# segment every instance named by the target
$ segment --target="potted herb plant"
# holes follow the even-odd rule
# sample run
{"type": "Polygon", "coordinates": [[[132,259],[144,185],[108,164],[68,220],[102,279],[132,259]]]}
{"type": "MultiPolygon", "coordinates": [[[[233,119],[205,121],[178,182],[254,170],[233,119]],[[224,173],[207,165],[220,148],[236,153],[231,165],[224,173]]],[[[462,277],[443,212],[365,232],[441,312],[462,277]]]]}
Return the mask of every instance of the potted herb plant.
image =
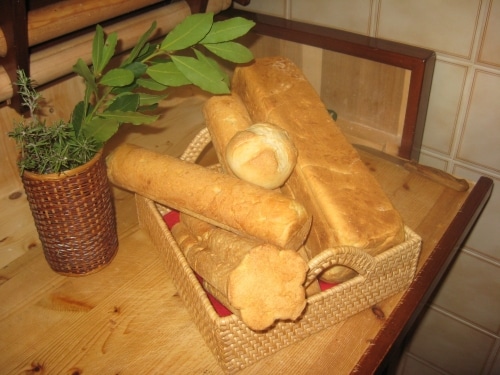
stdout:
{"type": "Polygon", "coordinates": [[[18,85],[23,104],[29,108],[30,118],[16,122],[9,136],[15,140],[19,150],[19,169],[28,200],[47,261],[53,270],[61,274],[72,276],[85,275],[96,271],[110,263],[118,248],[115,216],[102,151],[104,144],[126,123],[137,125],[151,124],[159,117],[151,112],[167,94],[168,88],[193,84],[213,94],[229,93],[229,79],[211,54],[233,63],[244,63],[253,59],[252,52],[234,40],[246,34],[253,26],[254,22],[238,17],[216,22],[210,12],[188,16],[157,44],[148,42],[156,28],[155,22],[140,38],[128,56],[115,68],[112,63],[118,41],[117,33],[106,34],[98,24],[93,41],[91,67],[79,58],[73,68],[74,72],[85,80],[85,89],[81,101],[77,103],[69,120],[61,120],[48,124],[38,113],[44,100],[34,87],[34,82],[22,72],[18,71],[18,85]]]}

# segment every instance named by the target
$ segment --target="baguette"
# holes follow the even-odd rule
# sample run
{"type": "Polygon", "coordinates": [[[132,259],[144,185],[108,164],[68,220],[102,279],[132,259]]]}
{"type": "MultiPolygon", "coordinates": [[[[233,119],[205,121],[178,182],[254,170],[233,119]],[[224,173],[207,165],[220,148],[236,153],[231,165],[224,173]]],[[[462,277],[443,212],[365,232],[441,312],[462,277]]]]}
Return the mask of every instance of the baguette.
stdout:
{"type": "Polygon", "coordinates": [[[230,140],[240,131],[244,130],[252,125],[252,121],[245,107],[240,98],[236,95],[221,95],[215,96],[208,99],[203,107],[203,112],[207,129],[210,135],[213,146],[219,161],[225,173],[233,174],[227,163],[226,158],[226,148],[230,140]]]}
{"type": "Polygon", "coordinates": [[[200,276],[205,280],[218,289],[227,292],[227,282],[228,276],[240,263],[244,257],[257,243],[250,247],[238,247],[238,242],[241,237],[231,232],[220,229],[218,231],[224,231],[223,235],[226,239],[228,246],[214,250],[205,242],[199,242],[196,237],[182,221],[181,221],[172,228],[171,232],[183,253],[189,266],[200,276]]]}
{"type": "Polygon", "coordinates": [[[110,181],[121,187],[134,192],[169,207],[202,219],[224,229],[283,248],[297,250],[303,244],[311,226],[311,218],[302,205],[278,192],[265,189],[222,173],[166,155],[159,154],[134,145],[125,144],[116,148],[107,158],[108,174],[110,181]]]}
{"type": "Polygon", "coordinates": [[[237,268],[229,274],[227,296],[232,306],[239,310],[243,321],[252,322],[251,327],[256,330],[262,330],[268,328],[277,320],[295,320],[300,317],[306,306],[305,290],[303,286],[308,268],[307,264],[297,252],[292,250],[280,250],[267,243],[253,248],[243,259],[237,268]]]}
{"type": "MultiPolygon", "coordinates": [[[[341,245],[353,246],[375,255],[404,241],[404,225],[401,217],[387,197],[379,184],[360,158],[358,153],[347,140],[328,113],[320,98],[298,67],[289,60],[281,57],[257,58],[253,64],[236,68],[232,81],[232,91],[241,97],[253,121],[272,123],[286,130],[298,150],[297,165],[282,191],[301,202],[313,217],[313,223],[306,245],[311,257],[317,255],[324,249],[341,245]]],[[[352,277],[353,273],[341,266],[336,266],[321,276],[326,280],[332,282],[340,282],[352,277]]]]}
{"type": "Polygon", "coordinates": [[[265,330],[279,319],[297,319],[306,306],[304,283],[308,268],[307,264],[295,250],[281,250],[269,244],[260,244],[241,237],[233,233],[217,227],[207,231],[207,225],[196,218],[181,214],[181,221],[172,228],[172,233],[192,269],[214,288],[211,292],[232,311],[237,313],[252,330],[265,330]],[[204,242],[199,242],[197,238],[204,238],[204,242]]]}
{"type": "Polygon", "coordinates": [[[268,189],[276,189],[283,185],[295,166],[297,155],[295,147],[284,130],[272,124],[262,123],[253,124],[246,108],[238,95],[233,94],[224,96],[215,96],[208,99],[203,108],[206,126],[210,134],[213,145],[222,169],[227,173],[268,189]]]}
{"type": "Polygon", "coordinates": [[[202,285],[206,292],[210,294],[215,298],[225,307],[232,313],[236,315],[241,319],[241,315],[239,311],[231,305],[226,295],[225,295],[205,280],[203,280],[202,285]]]}
{"type": "MultiPolygon", "coordinates": [[[[180,220],[189,230],[191,234],[196,238],[198,242],[203,242],[213,249],[217,249],[223,247],[230,252],[233,246],[235,247],[234,252],[246,251],[247,252],[259,244],[254,241],[240,237],[236,242],[233,237],[231,237],[223,232],[226,232],[224,230],[215,228],[210,224],[187,214],[181,213],[180,216],[180,220]]],[[[320,287],[318,281],[316,280],[306,287],[306,296],[309,297],[320,292],[320,287]]],[[[297,250],[297,252],[303,258],[306,263],[310,261],[304,246],[297,250]]],[[[222,294],[220,291],[218,295],[222,294]]]]}

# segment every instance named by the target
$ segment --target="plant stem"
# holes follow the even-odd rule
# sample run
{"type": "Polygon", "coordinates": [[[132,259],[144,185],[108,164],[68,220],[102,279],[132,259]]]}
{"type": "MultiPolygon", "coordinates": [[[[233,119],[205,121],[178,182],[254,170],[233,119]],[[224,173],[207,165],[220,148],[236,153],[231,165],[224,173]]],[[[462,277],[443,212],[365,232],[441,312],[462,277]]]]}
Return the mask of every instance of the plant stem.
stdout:
{"type": "Polygon", "coordinates": [[[88,117],[85,118],[85,123],[87,123],[87,118],[93,118],[96,113],[98,112],[101,107],[102,103],[108,98],[108,96],[112,90],[112,88],[111,87],[107,87],[104,91],[102,96],[99,98],[96,92],[96,101],[95,105],[92,110],[88,117]]]}

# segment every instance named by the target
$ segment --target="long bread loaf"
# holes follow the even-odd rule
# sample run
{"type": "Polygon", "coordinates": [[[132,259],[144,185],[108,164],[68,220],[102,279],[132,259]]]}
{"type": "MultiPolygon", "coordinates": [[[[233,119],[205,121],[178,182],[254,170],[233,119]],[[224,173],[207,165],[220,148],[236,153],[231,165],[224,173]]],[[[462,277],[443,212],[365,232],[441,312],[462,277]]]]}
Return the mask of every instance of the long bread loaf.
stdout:
{"type": "MultiPolygon", "coordinates": [[[[360,158],[358,153],[347,140],[328,113],[317,93],[298,67],[288,59],[279,57],[257,59],[252,65],[238,67],[233,75],[232,86],[233,92],[241,97],[251,117],[254,122],[269,122],[286,130],[298,150],[298,160],[294,171],[285,186],[284,191],[304,204],[313,217],[313,224],[306,245],[312,256],[327,248],[339,245],[354,246],[375,255],[404,240],[404,227],[401,217],[383,191],[381,187],[360,158]]],[[[339,282],[353,275],[341,267],[336,267],[324,275],[325,280],[339,282]]]]}
{"type": "Polygon", "coordinates": [[[282,248],[297,250],[303,244],[311,225],[311,218],[302,205],[278,192],[265,189],[222,173],[166,155],[161,154],[133,145],[125,144],[116,148],[107,158],[109,180],[119,186],[177,210],[184,212],[241,235],[258,239],[282,248]]]}
{"type": "Polygon", "coordinates": [[[219,161],[224,171],[229,174],[233,174],[227,164],[225,154],[227,145],[234,135],[252,125],[252,121],[244,105],[239,97],[235,95],[220,95],[209,98],[204,105],[203,110],[206,126],[210,134],[211,140],[219,161]]]}
{"type": "MultiPolygon", "coordinates": [[[[241,252],[247,252],[258,244],[254,241],[241,237],[235,237],[230,232],[217,228],[206,222],[189,215],[182,213],[180,215],[180,221],[188,228],[190,233],[195,237],[198,242],[204,243],[210,248],[216,249],[223,248],[229,253],[233,253],[236,259],[241,252]]],[[[305,290],[308,297],[320,292],[320,287],[318,281],[314,280],[305,290]]],[[[296,251],[304,260],[307,263],[309,259],[304,246],[296,251]]],[[[201,274],[207,272],[214,273],[208,264],[209,269],[199,270],[196,271],[201,274]]],[[[188,264],[192,261],[188,259],[188,264]]],[[[216,277],[214,274],[210,277],[216,277]]],[[[196,267],[192,266],[193,270],[196,267]]],[[[223,293],[221,291],[219,295],[223,293]]]]}
{"type": "Polygon", "coordinates": [[[255,242],[215,226],[211,229],[203,222],[191,216],[181,214],[181,221],[172,228],[172,233],[192,269],[200,275],[213,288],[212,292],[234,312],[236,312],[249,327],[255,330],[264,330],[273,324],[278,319],[293,320],[299,317],[306,304],[305,291],[303,286],[308,268],[307,264],[295,250],[282,250],[272,245],[255,242]]]}
{"type": "Polygon", "coordinates": [[[262,123],[253,123],[244,104],[237,94],[222,96],[215,96],[208,99],[203,108],[206,126],[210,134],[214,148],[224,171],[229,174],[235,175],[244,180],[269,189],[274,189],[282,186],[295,166],[297,154],[295,147],[284,130],[272,124],[262,123]]]}

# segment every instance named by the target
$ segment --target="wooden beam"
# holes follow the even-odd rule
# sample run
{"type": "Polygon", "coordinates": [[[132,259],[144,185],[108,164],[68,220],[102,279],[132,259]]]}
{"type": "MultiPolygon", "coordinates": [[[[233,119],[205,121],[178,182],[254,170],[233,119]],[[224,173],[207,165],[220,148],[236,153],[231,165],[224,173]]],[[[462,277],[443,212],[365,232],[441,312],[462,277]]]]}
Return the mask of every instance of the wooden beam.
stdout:
{"type": "Polygon", "coordinates": [[[90,27],[102,21],[106,33],[117,31],[121,40],[120,47],[123,52],[131,48],[153,21],[157,21],[158,31],[153,38],[159,38],[165,35],[186,17],[192,13],[208,11],[207,6],[211,12],[218,13],[229,7],[231,0],[183,0],[170,2],[163,0],[112,0],[105,2],[98,0],[90,0],[83,2],[79,0],[67,0],[27,12],[23,0],[2,0],[0,3],[4,20],[0,34],[0,55],[9,53],[10,64],[4,61],[0,67],[0,103],[16,96],[12,84],[16,80],[15,73],[16,67],[22,67],[40,86],[72,73],[72,67],[79,57],[90,64],[91,58],[92,40],[94,32],[90,27]],[[158,12],[159,3],[166,3],[158,12]],[[21,56],[10,55],[17,51],[21,56]],[[51,43],[56,37],[58,42],[51,43]],[[15,41],[11,41],[15,35],[15,41]],[[90,30],[85,32],[85,28],[90,30]]]}
{"type": "Polygon", "coordinates": [[[206,11],[208,3],[208,0],[184,0],[188,3],[192,13],[202,13],[206,11]]]}
{"type": "Polygon", "coordinates": [[[11,106],[18,111],[22,110],[21,102],[18,95],[13,95],[17,90],[15,86],[10,82],[17,82],[16,69],[23,69],[29,76],[29,58],[27,28],[27,15],[26,4],[24,0],[2,0],[0,3],[0,25],[4,41],[4,45],[0,47],[0,61],[9,80],[0,80],[3,86],[7,85],[7,89],[12,92],[12,96],[11,106]]]}
{"type": "MultiPolygon", "coordinates": [[[[72,37],[33,52],[29,56],[30,76],[40,85],[46,84],[67,75],[72,73],[72,67],[80,57],[90,65],[91,60],[92,42],[94,34],[93,30],[86,33],[72,37]]],[[[159,38],[165,35],[186,17],[191,14],[189,7],[183,0],[165,6],[161,12],[154,10],[137,15],[104,27],[105,33],[117,32],[120,39],[120,48],[122,52],[132,48],[138,39],[149,27],[153,21],[157,21],[158,29],[152,38],[159,38]]],[[[0,67],[0,103],[13,97],[12,79],[7,73],[6,67],[0,67]]]]}
{"type": "MultiPolygon", "coordinates": [[[[27,35],[28,45],[31,47],[70,33],[131,12],[162,2],[162,0],[136,0],[132,1],[118,0],[110,0],[106,1],[96,0],[87,0],[83,2],[80,0],[67,0],[60,2],[56,2],[38,9],[32,10],[27,13],[27,35]]],[[[17,0],[5,0],[5,3],[16,3],[16,13],[13,19],[17,23],[21,16],[17,8],[25,7],[25,1],[17,0]]],[[[0,53],[6,49],[7,43],[6,39],[9,35],[9,29],[0,36],[0,53]]],[[[26,10],[24,16],[26,19],[26,10]]]]}

